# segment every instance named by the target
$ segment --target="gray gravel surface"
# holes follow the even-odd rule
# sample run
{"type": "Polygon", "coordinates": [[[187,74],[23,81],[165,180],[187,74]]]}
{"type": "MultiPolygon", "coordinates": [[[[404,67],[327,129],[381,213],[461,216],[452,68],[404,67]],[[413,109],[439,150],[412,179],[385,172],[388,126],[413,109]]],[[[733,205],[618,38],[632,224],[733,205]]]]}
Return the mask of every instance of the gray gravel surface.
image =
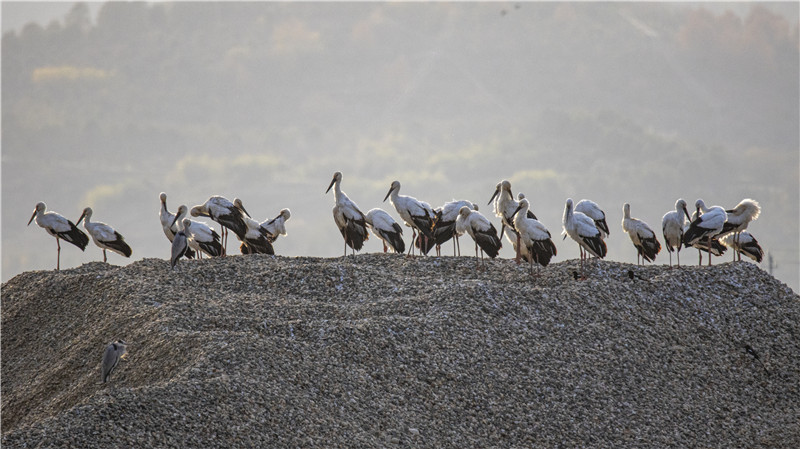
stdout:
{"type": "Polygon", "coordinates": [[[509,260],[488,261],[485,270],[477,270],[473,257],[411,258],[386,253],[331,259],[253,255],[180,262],[173,272],[165,260],[147,259],[122,267],[93,262],[72,270],[27,272],[2,285],[2,448],[69,447],[77,448],[418,447],[438,448],[545,447],[800,447],[800,296],[752,264],[744,261],[705,267],[636,266],[595,260],[587,265],[587,281],[575,281],[576,260],[544,267],[539,278],[527,275],[528,267],[509,260]],[[105,345],[119,338],[128,341],[128,354],[105,385],[100,383],[100,363],[105,345]]]}

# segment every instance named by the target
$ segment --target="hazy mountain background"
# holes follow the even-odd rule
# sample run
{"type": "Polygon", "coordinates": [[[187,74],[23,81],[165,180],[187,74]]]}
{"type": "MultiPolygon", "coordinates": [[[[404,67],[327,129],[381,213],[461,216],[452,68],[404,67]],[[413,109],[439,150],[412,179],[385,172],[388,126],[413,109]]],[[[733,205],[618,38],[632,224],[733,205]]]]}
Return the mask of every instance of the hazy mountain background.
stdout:
{"type": "MultiPolygon", "coordinates": [[[[170,247],[158,223],[159,192],[166,191],[172,212],[181,204],[200,204],[213,194],[239,198],[259,221],[290,207],[289,235],[276,241],[277,254],[339,257],[344,245],[331,217],[333,194],[323,194],[336,170],[344,172],[343,189],[364,211],[380,206],[399,219],[390,204],[381,202],[393,179],[402,182],[401,192],[438,206],[451,199],[472,199],[500,227],[487,204],[497,182],[508,179],[531,200],[535,212],[557,240],[559,261],[579,256],[576,243],[559,239],[564,199],[592,198],[604,208],[612,225],[608,259],[635,263],[636,251],[620,227],[622,203],[631,202],[633,215],[648,222],[660,234],[661,218],[681,196],[691,205],[697,198],[729,208],[748,196],[762,203],[762,216],[749,228],[775,260],[774,275],[799,292],[800,174],[798,3],[317,3],[209,2],[145,3],[111,2],[99,5],[78,3],[58,21],[28,24],[2,36],[2,280],[25,270],[55,268],[56,242],[35,224],[25,227],[37,200],[75,221],[85,205],[94,207],[94,219],[116,227],[135,250],[131,261],[146,257],[168,258],[170,247]]],[[[92,242],[84,253],[65,243],[61,267],[72,267],[103,257],[92,242]]],[[[696,251],[683,250],[682,263],[697,263],[696,251]]],[[[20,3],[2,2],[3,17],[9,16],[20,3]]],[[[371,238],[364,251],[381,251],[380,241],[371,238]]],[[[130,261],[110,253],[109,263],[124,264],[130,261]]],[[[509,244],[500,256],[513,257],[509,244]]],[[[656,261],[668,263],[666,251],[656,261]]]]}

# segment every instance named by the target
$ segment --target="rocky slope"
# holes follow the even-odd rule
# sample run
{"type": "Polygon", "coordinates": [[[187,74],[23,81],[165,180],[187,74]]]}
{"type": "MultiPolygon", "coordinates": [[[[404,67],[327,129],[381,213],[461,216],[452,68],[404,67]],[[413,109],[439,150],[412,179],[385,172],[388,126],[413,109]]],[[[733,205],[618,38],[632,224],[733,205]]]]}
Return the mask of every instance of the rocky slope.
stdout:
{"type": "Polygon", "coordinates": [[[172,272],[166,260],[146,259],[121,268],[96,262],[72,270],[22,273],[2,286],[2,444],[4,448],[41,447],[305,447],[667,447],[797,447],[800,443],[800,302],[798,294],[746,261],[707,267],[640,267],[594,260],[587,267],[588,281],[575,281],[576,260],[544,268],[537,278],[509,260],[489,261],[485,270],[476,270],[472,257],[412,258],[371,253],[344,259],[290,258],[253,255],[180,263],[172,272]],[[100,361],[105,344],[120,338],[129,342],[129,355],[106,384],[100,384],[100,361]]]}

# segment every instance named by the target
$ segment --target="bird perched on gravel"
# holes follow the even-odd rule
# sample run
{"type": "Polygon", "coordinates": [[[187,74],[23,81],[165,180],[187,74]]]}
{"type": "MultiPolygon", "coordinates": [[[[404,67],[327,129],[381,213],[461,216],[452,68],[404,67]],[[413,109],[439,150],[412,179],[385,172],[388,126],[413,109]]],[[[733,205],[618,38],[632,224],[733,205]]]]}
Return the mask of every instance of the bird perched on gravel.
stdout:
{"type": "Polygon", "coordinates": [[[533,262],[535,261],[538,265],[545,266],[549,264],[551,258],[557,254],[556,248],[546,227],[537,220],[526,216],[529,208],[529,203],[527,199],[522,199],[512,216],[514,228],[519,238],[520,244],[525,246],[529,255],[530,274],[533,274],[533,262]]]}
{"type": "MultiPolygon", "coordinates": [[[[732,209],[726,210],[727,218],[720,235],[724,235],[731,232],[735,235],[731,244],[738,245],[741,233],[747,229],[749,222],[754,221],[759,217],[761,210],[759,203],[751,199],[744,199],[732,209]]],[[[741,256],[739,253],[739,260],[741,260],[741,256]]],[[[736,257],[736,251],[733,256],[736,257]]]]}
{"type": "Polygon", "coordinates": [[[720,243],[727,247],[732,248],[736,253],[743,254],[755,261],[759,263],[763,260],[764,253],[763,250],[753,235],[747,231],[743,231],[737,235],[730,233],[719,239],[720,243]]]}
{"type": "MultiPolygon", "coordinates": [[[[421,247],[425,248],[429,247],[428,241],[435,240],[432,232],[433,222],[435,214],[432,208],[425,202],[420,201],[413,197],[399,194],[400,188],[400,182],[395,180],[391,183],[390,188],[384,198],[384,202],[391,197],[390,202],[395,208],[397,212],[406,225],[412,228],[412,244],[416,238],[417,231],[424,236],[421,247]]],[[[414,248],[413,243],[409,249],[410,253],[414,248]]]]}
{"type": "Polygon", "coordinates": [[[585,279],[583,272],[584,254],[584,250],[588,253],[602,259],[607,255],[607,245],[603,240],[601,231],[598,229],[594,221],[588,216],[580,212],[574,211],[572,198],[568,198],[565,204],[565,208],[562,221],[563,225],[563,234],[569,236],[579,244],[581,260],[581,279],[585,279]]]}
{"type": "Polygon", "coordinates": [[[653,262],[656,256],[661,251],[661,246],[654,232],[646,222],[635,218],[631,218],[630,207],[630,203],[625,203],[623,207],[624,216],[622,223],[623,230],[627,233],[637,250],[637,266],[639,263],[639,255],[643,261],[653,262]]]}
{"type": "MultiPolygon", "coordinates": [[[[163,231],[168,240],[172,243],[176,234],[178,233],[178,227],[175,223],[175,217],[176,215],[168,211],[166,201],[167,201],[167,197],[166,193],[162,192],[159,195],[161,203],[161,207],[159,212],[159,216],[163,231]]],[[[189,247],[184,254],[187,258],[191,259],[195,257],[195,252],[189,247]]]]}
{"type": "Polygon", "coordinates": [[[332,209],[334,220],[344,239],[344,255],[347,255],[346,247],[350,246],[354,253],[362,249],[364,242],[368,240],[369,236],[365,216],[354,202],[341,190],[342,173],[337,171],[334,174],[331,182],[326,191],[326,195],[333,187],[334,193],[335,206],[332,209]]]}
{"type": "Polygon", "coordinates": [[[405,245],[402,236],[403,231],[401,226],[385,211],[379,208],[373,208],[366,213],[366,222],[372,230],[373,234],[377,235],[383,242],[383,252],[387,252],[387,245],[396,253],[404,253],[405,249],[405,245]]]}
{"type": "Polygon", "coordinates": [[[690,219],[687,208],[686,202],[682,199],[678,199],[675,204],[675,209],[665,214],[662,219],[662,230],[666,248],[668,250],[670,259],[670,266],[672,266],[671,256],[673,251],[677,251],[678,265],[680,267],[680,261],[679,256],[682,244],[686,220],[684,220],[684,216],[688,219],[690,219]]]}
{"type": "Polygon", "coordinates": [[[57,270],[60,270],[60,238],[73,244],[84,251],[90,238],[78,228],[74,223],[57,213],[52,211],[46,211],[46,206],[44,202],[40,202],[36,204],[35,209],[27,225],[29,226],[34,219],[38,225],[44,229],[52,236],[56,238],[57,244],[57,270]]]}
{"type": "MultiPolygon", "coordinates": [[[[705,248],[713,248],[712,239],[719,236],[722,231],[727,220],[727,214],[723,208],[718,206],[707,207],[702,199],[698,199],[695,204],[696,211],[693,215],[689,228],[684,232],[683,242],[685,246],[693,246],[701,240],[706,240],[705,248]]],[[[711,252],[709,252],[709,265],[711,265],[711,252]]]]}
{"type": "Polygon", "coordinates": [[[103,262],[107,262],[106,250],[110,250],[125,257],[130,257],[132,253],[132,249],[125,241],[123,236],[109,225],[101,222],[90,222],[93,212],[91,207],[86,207],[75,225],[79,224],[83,219],[84,227],[91,236],[95,244],[103,250],[103,262]]]}
{"type": "Polygon", "coordinates": [[[127,343],[122,340],[118,340],[111,343],[105,348],[102,361],[102,374],[101,378],[103,383],[106,383],[110,378],[112,372],[118,364],[120,360],[125,358],[127,354],[127,343]]]}
{"type": "Polygon", "coordinates": [[[490,221],[479,212],[473,210],[467,205],[461,207],[456,223],[456,232],[459,234],[467,233],[472,237],[475,242],[476,256],[476,265],[478,260],[478,248],[480,247],[481,253],[485,253],[491,258],[496,258],[502,245],[496,229],[490,221]]]}

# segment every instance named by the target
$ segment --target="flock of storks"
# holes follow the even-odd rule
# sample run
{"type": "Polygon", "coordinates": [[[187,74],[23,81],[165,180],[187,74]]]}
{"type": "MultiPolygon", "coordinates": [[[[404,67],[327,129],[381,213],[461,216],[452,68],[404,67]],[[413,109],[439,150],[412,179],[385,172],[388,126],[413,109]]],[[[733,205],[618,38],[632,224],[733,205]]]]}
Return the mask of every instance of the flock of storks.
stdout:
{"type": "MultiPolygon", "coordinates": [[[[479,252],[495,259],[502,245],[503,234],[514,247],[516,263],[527,260],[532,275],[534,266],[547,266],[557,250],[550,233],[531,210],[529,201],[520,193],[515,200],[509,181],[504,180],[497,184],[488,204],[494,204],[494,214],[502,220],[499,234],[491,222],[479,212],[476,204],[465,200],[451,201],[436,209],[413,197],[400,194],[400,182],[393,181],[383,201],[389,200],[402,220],[413,231],[408,253],[427,254],[433,247],[440,256],[440,246],[452,238],[455,255],[460,253],[458,237],[466,233],[475,241],[476,262],[479,252]]],[[[239,198],[232,202],[220,196],[212,196],[203,204],[191,208],[181,205],[174,215],[167,210],[166,193],[161,193],[160,221],[165,234],[172,244],[171,263],[173,269],[180,258],[225,256],[228,229],[239,238],[241,254],[274,254],[273,244],[280,235],[286,235],[285,223],[291,216],[290,209],[282,209],[276,217],[262,222],[252,219],[239,198]],[[204,223],[186,218],[187,211],[194,217],[207,217],[221,225],[221,235],[204,223]]],[[[752,199],[745,199],[729,211],[719,206],[707,207],[700,198],[691,217],[684,199],[678,199],[674,209],[663,216],[662,227],[664,242],[672,260],[672,252],[676,252],[680,266],[680,248],[691,246],[708,253],[709,266],[712,254],[719,256],[729,247],[735,249],[734,258],[743,254],[759,262],[763,259],[763,251],[754,237],[745,228],[760,215],[760,205],[752,199]]],[[[364,214],[341,189],[342,173],[336,171],[325,193],[334,192],[333,218],[343,237],[345,256],[349,245],[353,252],[361,250],[371,231],[382,240],[385,253],[389,248],[398,253],[406,252],[402,227],[384,210],[375,207],[364,214]]],[[[607,251],[605,239],[610,233],[604,211],[593,201],[583,200],[575,204],[567,198],[562,221],[564,240],[568,236],[580,245],[582,279],[584,260],[591,256],[605,258],[607,251]]],[[[88,236],[72,222],[52,211],[47,211],[44,202],[38,202],[28,224],[34,220],[58,241],[57,269],[60,268],[60,239],[66,240],[84,250],[88,243],[88,236]]],[[[662,246],[649,224],[631,217],[630,203],[623,206],[622,228],[629,236],[637,251],[637,263],[653,262],[662,246]]],[[[107,249],[129,258],[133,251],[120,233],[105,223],[91,221],[92,208],[86,207],[78,220],[103,252],[104,263],[107,249]]]]}

